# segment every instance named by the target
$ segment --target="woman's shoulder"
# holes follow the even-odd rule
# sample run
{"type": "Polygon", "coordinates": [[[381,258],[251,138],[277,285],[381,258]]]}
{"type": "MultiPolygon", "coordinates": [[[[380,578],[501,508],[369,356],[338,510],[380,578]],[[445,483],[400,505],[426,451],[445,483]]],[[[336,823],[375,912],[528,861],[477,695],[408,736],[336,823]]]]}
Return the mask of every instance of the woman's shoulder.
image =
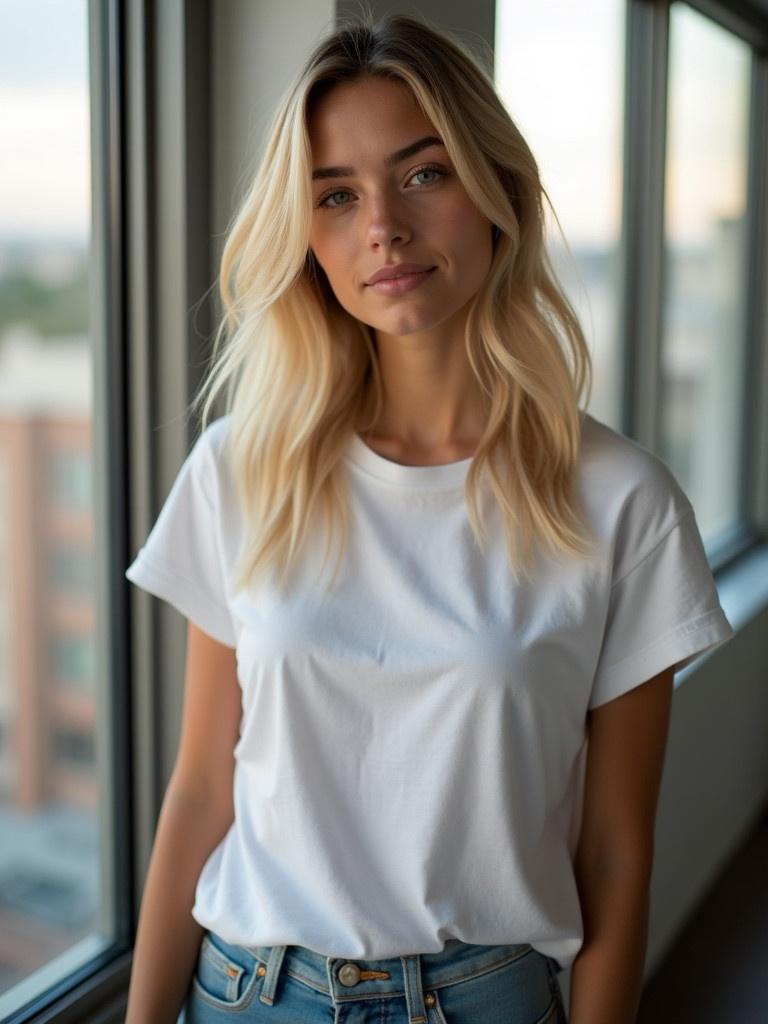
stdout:
{"type": "Polygon", "coordinates": [[[235,505],[235,491],[228,444],[231,430],[232,414],[226,414],[215,419],[208,423],[199,435],[190,455],[202,480],[204,492],[208,495],[211,503],[222,511],[235,505]]]}
{"type": "Polygon", "coordinates": [[[231,430],[232,414],[227,414],[210,421],[200,433],[193,447],[191,454],[206,475],[219,474],[226,469],[228,462],[228,442],[231,430]]]}
{"type": "Polygon", "coordinates": [[[692,509],[691,503],[673,472],[660,456],[587,413],[583,413],[580,477],[581,494],[591,521],[603,538],[611,538],[612,544],[625,549],[628,557],[640,550],[645,550],[663,536],[692,509]]]}
{"type": "Polygon", "coordinates": [[[232,413],[215,418],[209,422],[200,434],[196,443],[218,457],[222,453],[229,435],[232,421],[232,413]]]}
{"type": "Polygon", "coordinates": [[[689,502],[672,470],[660,456],[633,439],[616,430],[588,413],[582,411],[581,465],[585,480],[585,485],[599,491],[607,490],[615,496],[627,497],[642,491],[648,498],[671,499],[681,503],[680,512],[689,502]]]}

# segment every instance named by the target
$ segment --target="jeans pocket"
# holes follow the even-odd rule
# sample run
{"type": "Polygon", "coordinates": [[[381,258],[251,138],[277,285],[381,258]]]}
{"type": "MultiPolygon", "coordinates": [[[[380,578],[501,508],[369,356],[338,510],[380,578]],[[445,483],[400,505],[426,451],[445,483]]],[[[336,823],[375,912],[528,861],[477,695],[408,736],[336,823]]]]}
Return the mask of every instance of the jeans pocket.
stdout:
{"type": "Polygon", "coordinates": [[[557,997],[553,997],[553,1000],[548,1009],[537,1024],[561,1024],[562,1019],[560,1009],[560,1003],[557,997]]]}
{"type": "Polygon", "coordinates": [[[226,1008],[244,1007],[252,1000],[261,976],[258,972],[259,961],[245,950],[226,943],[209,930],[203,936],[192,980],[193,992],[213,1005],[226,1008]]]}
{"type": "Polygon", "coordinates": [[[481,1020],[486,1024],[556,1024],[559,1004],[552,990],[548,966],[540,953],[530,949],[523,954],[454,983],[445,984],[429,991],[434,997],[434,1015],[428,1014],[429,1024],[476,1024],[481,1020]]]}

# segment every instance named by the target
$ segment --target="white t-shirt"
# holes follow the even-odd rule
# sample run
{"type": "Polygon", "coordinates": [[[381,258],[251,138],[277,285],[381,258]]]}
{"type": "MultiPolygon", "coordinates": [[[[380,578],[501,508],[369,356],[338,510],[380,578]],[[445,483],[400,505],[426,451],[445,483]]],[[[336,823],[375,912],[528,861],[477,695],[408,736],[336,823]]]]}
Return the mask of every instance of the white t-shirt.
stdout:
{"type": "Polygon", "coordinates": [[[579,477],[586,512],[600,544],[589,560],[545,560],[538,582],[514,586],[508,570],[501,512],[483,488],[491,546],[482,558],[467,517],[462,487],[471,459],[435,466],[406,466],[387,460],[353,434],[343,458],[351,496],[350,534],[335,589],[325,590],[338,552],[332,545],[321,586],[317,576],[325,549],[324,525],[314,527],[304,560],[287,594],[270,585],[234,594],[231,579],[242,533],[234,483],[222,452],[230,416],[212,422],[193,446],[144,546],[125,576],[168,602],[216,639],[236,648],[243,712],[235,756],[235,819],[205,863],[197,884],[193,917],[229,942],[246,945],[301,944],[330,957],[375,958],[441,950],[448,937],[479,944],[527,943],[569,968],[583,942],[582,918],[572,864],[580,827],[586,758],[585,713],[674,665],[681,667],[734,634],[722,610],[691,505],[666,464],[644,448],[585,413],[579,477]]]}

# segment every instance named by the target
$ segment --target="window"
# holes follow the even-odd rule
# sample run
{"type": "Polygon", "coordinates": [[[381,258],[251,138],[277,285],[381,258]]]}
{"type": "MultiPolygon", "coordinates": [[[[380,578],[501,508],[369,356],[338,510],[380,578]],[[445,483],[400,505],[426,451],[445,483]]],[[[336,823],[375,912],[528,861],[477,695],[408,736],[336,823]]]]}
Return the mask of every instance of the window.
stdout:
{"type": "Polygon", "coordinates": [[[593,360],[594,380],[589,409],[601,421],[620,429],[621,407],[619,302],[622,169],[625,0],[586,0],[578,5],[546,0],[533,4],[520,0],[498,0],[496,5],[495,78],[498,91],[537,160],[542,181],[562,227],[570,254],[545,202],[547,218],[546,240],[553,267],[581,322],[593,360]]]}
{"type": "Polygon", "coordinates": [[[59,450],[54,453],[50,463],[51,492],[50,499],[66,510],[90,512],[92,505],[91,481],[92,467],[89,450],[75,450],[59,450]]]}
{"type": "Polygon", "coordinates": [[[666,167],[664,263],[659,450],[694,503],[703,535],[712,536],[730,527],[742,514],[742,443],[746,405],[744,391],[746,346],[747,204],[748,133],[750,106],[751,51],[748,45],[683,3],[671,6],[666,167]]]}
{"type": "Polygon", "coordinates": [[[95,956],[94,943],[110,938],[99,837],[104,783],[97,762],[97,726],[104,687],[97,685],[94,568],[94,508],[91,494],[93,335],[90,322],[91,172],[88,0],[15,0],[0,7],[0,134],[4,151],[0,165],[0,737],[0,1020],[95,956]]]}
{"type": "Polygon", "coordinates": [[[52,592],[56,591],[63,596],[68,596],[74,601],[83,601],[92,597],[94,585],[92,552],[89,546],[81,541],[58,540],[49,544],[49,561],[48,584],[52,592]]]}
{"type": "Polygon", "coordinates": [[[51,678],[56,686],[60,684],[65,687],[86,692],[93,691],[97,672],[95,647],[91,636],[87,634],[80,636],[70,633],[59,637],[53,636],[49,649],[51,678]]]}
{"type": "Polygon", "coordinates": [[[757,433],[747,392],[750,356],[760,341],[749,287],[753,238],[766,230],[765,222],[756,224],[761,206],[750,207],[749,170],[753,154],[749,126],[759,121],[751,109],[756,40],[761,30],[720,25],[717,4],[709,4],[711,18],[680,0],[666,6],[637,0],[592,0],[576,5],[553,1],[499,0],[496,6],[495,78],[508,110],[530,144],[574,259],[570,257],[551,218],[546,233],[553,265],[581,321],[593,357],[594,385],[588,411],[657,452],[672,470],[694,506],[702,536],[717,566],[751,542],[748,495],[750,438],[757,433]]]}
{"type": "Polygon", "coordinates": [[[54,734],[54,761],[60,769],[72,766],[81,771],[86,770],[91,774],[94,766],[94,751],[93,736],[88,731],[71,728],[58,728],[54,734]]]}

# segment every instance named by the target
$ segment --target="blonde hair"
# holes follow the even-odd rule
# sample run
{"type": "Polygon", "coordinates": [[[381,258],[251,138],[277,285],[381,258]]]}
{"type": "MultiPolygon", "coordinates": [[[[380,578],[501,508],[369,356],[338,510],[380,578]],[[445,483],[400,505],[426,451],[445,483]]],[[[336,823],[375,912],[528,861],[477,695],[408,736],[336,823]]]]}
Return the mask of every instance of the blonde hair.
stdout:
{"type": "Polygon", "coordinates": [[[592,374],[590,355],[576,315],[557,283],[544,243],[543,188],[534,156],[496,93],[490,77],[465,47],[416,16],[391,15],[376,23],[368,13],[342,25],[317,45],[277,106],[254,179],[228,230],[218,279],[223,312],[215,337],[211,368],[192,404],[203,404],[203,429],[216,396],[226,387],[226,412],[232,416],[226,443],[246,529],[236,584],[241,588],[276,566],[285,580],[304,542],[311,517],[319,510],[326,520],[326,559],[334,523],[341,527],[340,557],[347,538],[348,514],[342,455],[356,426],[365,416],[367,391],[374,397],[371,423],[382,413],[382,389],[373,333],[340,305],[308,247],[312,215],[312,158],[307,127],[313,104],[336,83],[380,75],[405,84],[443,140],[457,174],[472,201],[495,225],[491,270],[469,307],[465,336],[467,358],[488,402],[488,421],[467,473],[464,492],[471,528],[482,551],[487,538],[478,503],[478,483],[483,469],[503,515],[509,564],[513,579],[530,578],[536,546],[569,555],[584,555],[588,534],[576,482],[581,433],[579,399],[592,374]]]}

